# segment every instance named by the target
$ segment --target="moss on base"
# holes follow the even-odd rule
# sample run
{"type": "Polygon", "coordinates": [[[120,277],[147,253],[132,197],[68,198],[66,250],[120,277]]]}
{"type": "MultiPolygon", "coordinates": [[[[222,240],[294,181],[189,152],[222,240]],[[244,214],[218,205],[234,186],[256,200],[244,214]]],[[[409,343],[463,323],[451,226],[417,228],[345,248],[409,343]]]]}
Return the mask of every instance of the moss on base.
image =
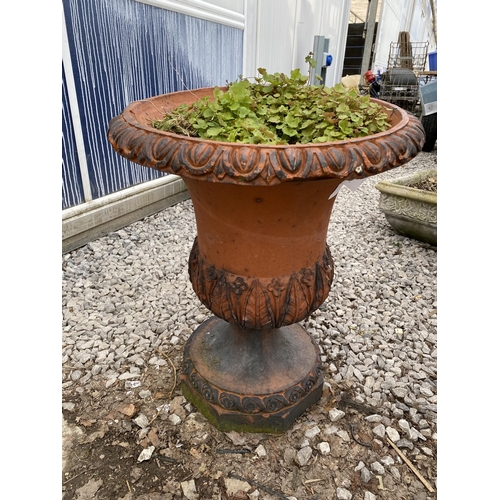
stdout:
{"type": "Polygon", "coordinates": [[[280,434],[284,433],[305,410],[321,398],[323,385],[323,379],[322,375],[309,393],[296,404],[273,413],[244,413],[237,411],[225,410],[219,406],[213,405],[200,394],[190,386],[183,376],[181,386],[184,397],[197,408],[200,413],[216,428],[220,431],[225,432],[235,431],[237,432],[260,433],[280,434]]]}

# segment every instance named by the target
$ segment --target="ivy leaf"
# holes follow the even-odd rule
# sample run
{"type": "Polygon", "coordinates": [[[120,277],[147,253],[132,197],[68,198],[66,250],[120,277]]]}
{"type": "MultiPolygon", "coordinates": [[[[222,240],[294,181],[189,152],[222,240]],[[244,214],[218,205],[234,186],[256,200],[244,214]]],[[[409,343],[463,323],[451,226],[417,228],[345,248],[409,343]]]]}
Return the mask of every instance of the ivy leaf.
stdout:
{"type": "Polygon", "coordinates": [[[307,120],[303,122],[300,128],[303,129],[309,127],[315,123],[315,121],[311,120],[307,120]]]}
{"type": "Polygon", "coordinates": [[[212,108],[208,107],[203,110],[202,115],[205,118],[210,118],[214,116],[215,112],[212,108]]]}
{"type": "Polygon", "coordinates": [[[349,125],[349,122],[346,120],[340,120],[338,124],[340,129],[341,129],[344,134],[349,135],[351,132],[352,134],[352,129],[349,125]]]}
{"type": "Polygon", "coordinates": [[[206,135],[209,137],[214,137],[220,134],[223,130],[223,128],[221,127],[211,127],[206,130],[206,135]]]}
{"type": "Polygon", "coordinates": [[[282,127],[283,134],[284,133],[290,137],[292,137],[297,136],[297,132],[296,130],[285,125],[285,126],[282,127]]]}
{"type": "Polygon", "coordinates": [[[238,116],[241,118],[245,118],[250,112],[251,111],[247,108],[243,106],[240,106],[238,109],[238,116]]]}
{"type": "Polygon", "coordinates": [[[297,128],[299,125],[299,118],[297,117],[295,117],[290,114],[288,114],[285,118],[285,122],[289,127],[293,128],[297,128]]]}
{"type": "Polygon", "coordinates": [[[225,93],[218,87],[215,87],[213,91],[214,96],[216,99],[220,97],[220,96],[225,93]]]}
{"type": "Polygon", "coordinates": [[[195,127],[195,128],[204,130],[208,128],[208,124],[205,120],[198,118],[196,121],[196,123],[192,125],[195,127]]]}
{"type": "Polygon", "coordinates": [[[307,63],[311,66],[310,67],[314,69],[315,68],[317,64],[315,59],[313,59],[312,55],[312,51],[307,57],[306,55],[305,62],[307,63]]]}
{"type": "Polygon", "coordinates": [[[350,110],[349,106],[346,105],[348,104],[342,103],[341,103],[337,106],[336,111],[338,113],[348,113],[350,110]]]}
{"type": "Polygon", "coordinates": [[[282,119],[281,118],[279,115],[271,115],[267,120],[268,122],[273,123],[280,123],[282,119]]]}
{"type": "Polygon", "coordinates": [[[321,136],[314,138],[312,142],[315,143],[329,142],[328,141],[328,137],[324,136],[321,136]]]}

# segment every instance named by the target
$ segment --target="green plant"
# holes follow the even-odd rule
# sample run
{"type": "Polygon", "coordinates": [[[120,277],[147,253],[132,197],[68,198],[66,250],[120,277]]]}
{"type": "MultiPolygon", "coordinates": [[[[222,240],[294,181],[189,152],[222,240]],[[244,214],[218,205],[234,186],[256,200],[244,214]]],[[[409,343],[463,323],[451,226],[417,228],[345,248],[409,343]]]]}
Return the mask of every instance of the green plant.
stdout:
{"type": "MultiPolygon", "coordinates": [[[[226,90],[216,87],[213,92],[213,98],[200,99],[189,105],[183,104],[152,124],[155,128],[184,135],[219,141],[255,144],[300,144],[328,142],[366,136],[386,130],[390,126],[385,110],[378,104],[370,101],[369,96],[359,96],[355,89],[347,90],[340,83],[331,88],[308,84],[309,77],[302,75],[299,69],[293,70],[289,76],[279,73],[270,74],[264,69],[258,69],[260,76],[253,82],[242,78],[230,84],[226,90]]],[[[311,67],[315,63],[310,56],[306,60],[311,67]]]]}

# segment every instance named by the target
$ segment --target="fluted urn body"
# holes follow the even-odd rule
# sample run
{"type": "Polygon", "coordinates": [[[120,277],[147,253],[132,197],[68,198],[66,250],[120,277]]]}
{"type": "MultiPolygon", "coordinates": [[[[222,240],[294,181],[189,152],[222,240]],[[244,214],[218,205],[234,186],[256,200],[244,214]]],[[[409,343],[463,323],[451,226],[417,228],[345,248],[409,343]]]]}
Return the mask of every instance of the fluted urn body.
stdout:
{"type": "Polygon", "coordinates": [[[154,129],[150,124],[178,105],[212,94],[212,88],[163,95],[133,103],[109,123],[108,139],[119,154],[138,164],[181,176],[187,185],[194,207],[198,233],[189,258],[189,273],[194,290],[200,301],[215,314],[192,334],[185,347],[182,386],[184,395],[219,429],[258,432],[281,432],[287,429],[300,414],[320,398],[323,381],[318,347],[299,323],[319,307],[328,296],[333,279],[334,265],[326,240],[329,221],[338,188],[343,181],[363,178],[404,164],[418,154],[424,143],[424,132],[418,120],[401,109],[379,101],[386,109],[392,125],[387,131],[363,138],[329,143],[281,146],[255,145],[218,142],[183,136],[154,129]]]}

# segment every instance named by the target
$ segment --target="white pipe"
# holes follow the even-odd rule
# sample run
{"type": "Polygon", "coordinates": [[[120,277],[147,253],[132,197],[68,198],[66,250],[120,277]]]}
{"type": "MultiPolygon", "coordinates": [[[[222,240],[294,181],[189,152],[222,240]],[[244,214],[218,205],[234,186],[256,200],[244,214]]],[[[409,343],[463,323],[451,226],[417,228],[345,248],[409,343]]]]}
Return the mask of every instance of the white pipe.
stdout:
{"type": "Polygon", "coordinates": [[[244,13],[245,25],[243,35],[243,56],[242,73],[244,78],[249,78],[257,76],[257,35],[259,18],[258,17],[258,0],[245,0],[244,7],[244,13]]]}
{"type": "Polygon", "coordinates": [[[302,2],[297,1],[295,6],[294,19],[293,35],[292,46],[292,66],[291,70],[300,67],[297,61],[298,47],[298,35],[297,33],[299,21],[301,13],[301,8],[302,2]]]}
{"type": "Polygon", "coordinates": [[[137,2],[146,4],[172,11],[225,25],[243,30],[245,26],[245,22],[244,15],[209,3],[202,0],[134,0],[137,2]]]}

